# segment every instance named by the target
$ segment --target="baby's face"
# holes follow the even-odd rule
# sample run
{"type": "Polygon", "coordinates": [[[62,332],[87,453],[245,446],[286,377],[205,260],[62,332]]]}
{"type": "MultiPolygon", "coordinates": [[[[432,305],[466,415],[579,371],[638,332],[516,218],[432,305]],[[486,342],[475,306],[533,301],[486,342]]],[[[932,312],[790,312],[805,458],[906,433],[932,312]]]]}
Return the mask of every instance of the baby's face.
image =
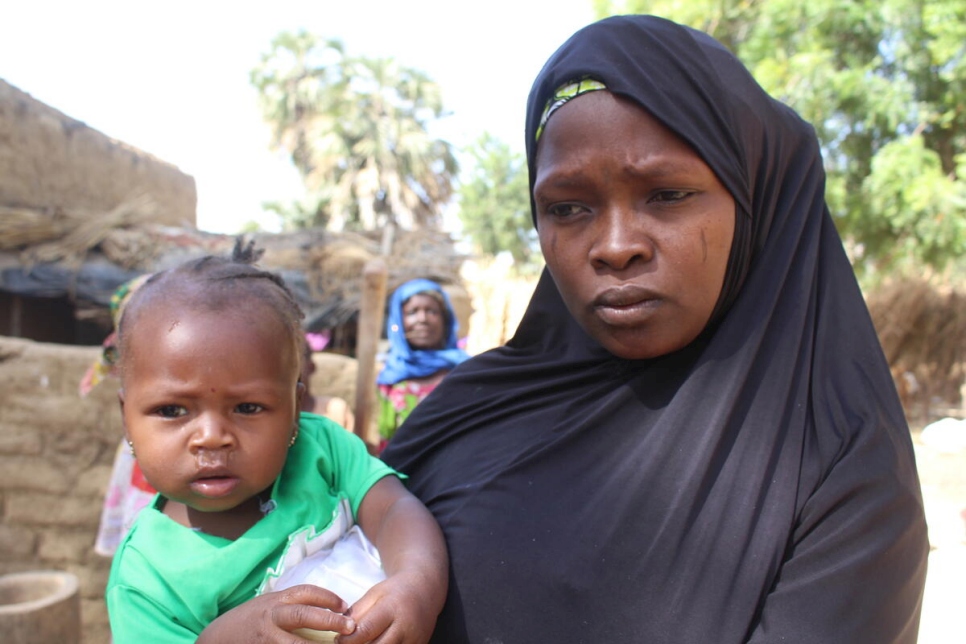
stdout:
{"type": "Polygon", "coordinates": [[[129,333],[122,380],[122,412],[125,429],[146,479],[167,498],[201,511],[227,512],[272,485],[283,467],[298,418],[297,384],[298,360],[289,332],[271,312],[256,309],[241,312],[212,312],[156,308],[139,316],[129,333]]]}

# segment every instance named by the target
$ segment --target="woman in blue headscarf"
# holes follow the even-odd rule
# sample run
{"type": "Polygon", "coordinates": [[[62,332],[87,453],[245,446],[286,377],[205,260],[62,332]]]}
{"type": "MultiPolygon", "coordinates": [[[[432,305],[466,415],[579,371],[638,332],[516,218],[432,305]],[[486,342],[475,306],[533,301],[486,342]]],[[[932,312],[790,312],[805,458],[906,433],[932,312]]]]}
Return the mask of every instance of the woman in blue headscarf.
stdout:
{"type": "Polygon", "coordinates": [[[385,364],[377,379],[380,395],[380,410],[378,426],[381,438],[380,451],[416,405],[428,395],[451,369],[468,358],[468,354],[457,346],[458,323],[448,296],[438,283],[426,279],[414,279],[403,284],[395,290],[390,301],[386,331],[390,347],[385,364]]]}

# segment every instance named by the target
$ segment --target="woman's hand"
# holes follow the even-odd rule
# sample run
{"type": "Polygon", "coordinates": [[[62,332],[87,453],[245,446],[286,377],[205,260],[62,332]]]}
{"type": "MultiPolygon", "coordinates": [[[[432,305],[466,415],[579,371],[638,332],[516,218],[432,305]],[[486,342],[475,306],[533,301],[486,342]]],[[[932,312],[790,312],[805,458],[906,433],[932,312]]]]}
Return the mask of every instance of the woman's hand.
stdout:
{"type": "Polygon", "coordinates": [[[287,589],[258,596],[225,613],[213,621],[198,637],[197,644],[265,644],[290,644],[310,642],[295,635],[292,631],[301,628],[335,632],[345,636],[356,630],[355,620],[345,615],[348,607],[343,600],[330,591],[312,585],[299,585],[287,589]]]}

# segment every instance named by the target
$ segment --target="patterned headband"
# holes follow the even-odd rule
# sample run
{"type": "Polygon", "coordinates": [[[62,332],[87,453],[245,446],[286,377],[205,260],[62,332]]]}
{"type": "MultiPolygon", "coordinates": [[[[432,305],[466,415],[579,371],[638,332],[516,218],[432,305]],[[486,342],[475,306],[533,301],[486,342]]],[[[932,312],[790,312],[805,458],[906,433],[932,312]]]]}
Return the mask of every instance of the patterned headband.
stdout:
{"type": "Polygon", "coordinates": [[[564,104],[580,95],[593,91],[606,90],[606,86],[600,81],[587,77],[576,81],[571,81],[558,88],[549,99],[540,120],[535,136],[535,141],[539,141],[545,126],[551,115],[564,104]]]}

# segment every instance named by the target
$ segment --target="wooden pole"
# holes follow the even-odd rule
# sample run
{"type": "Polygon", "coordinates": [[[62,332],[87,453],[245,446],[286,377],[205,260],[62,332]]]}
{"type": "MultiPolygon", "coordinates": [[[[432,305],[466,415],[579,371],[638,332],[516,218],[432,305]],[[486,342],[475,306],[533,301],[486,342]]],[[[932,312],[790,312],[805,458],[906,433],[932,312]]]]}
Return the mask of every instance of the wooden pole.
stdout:
{"type": "Polygon", "coordinates": [[[381,258],[376,258],[368,262],[363,269],[363,283],[361,303],[358,324],[356,353],[357,367],[355,411],[355,433],[372,447],[378,444],[378,438],[371,435],[370,427],[373,421],[373,402],[375,393],[376,357],[383,324],[388,271],[385,261],[381,258]]]}

